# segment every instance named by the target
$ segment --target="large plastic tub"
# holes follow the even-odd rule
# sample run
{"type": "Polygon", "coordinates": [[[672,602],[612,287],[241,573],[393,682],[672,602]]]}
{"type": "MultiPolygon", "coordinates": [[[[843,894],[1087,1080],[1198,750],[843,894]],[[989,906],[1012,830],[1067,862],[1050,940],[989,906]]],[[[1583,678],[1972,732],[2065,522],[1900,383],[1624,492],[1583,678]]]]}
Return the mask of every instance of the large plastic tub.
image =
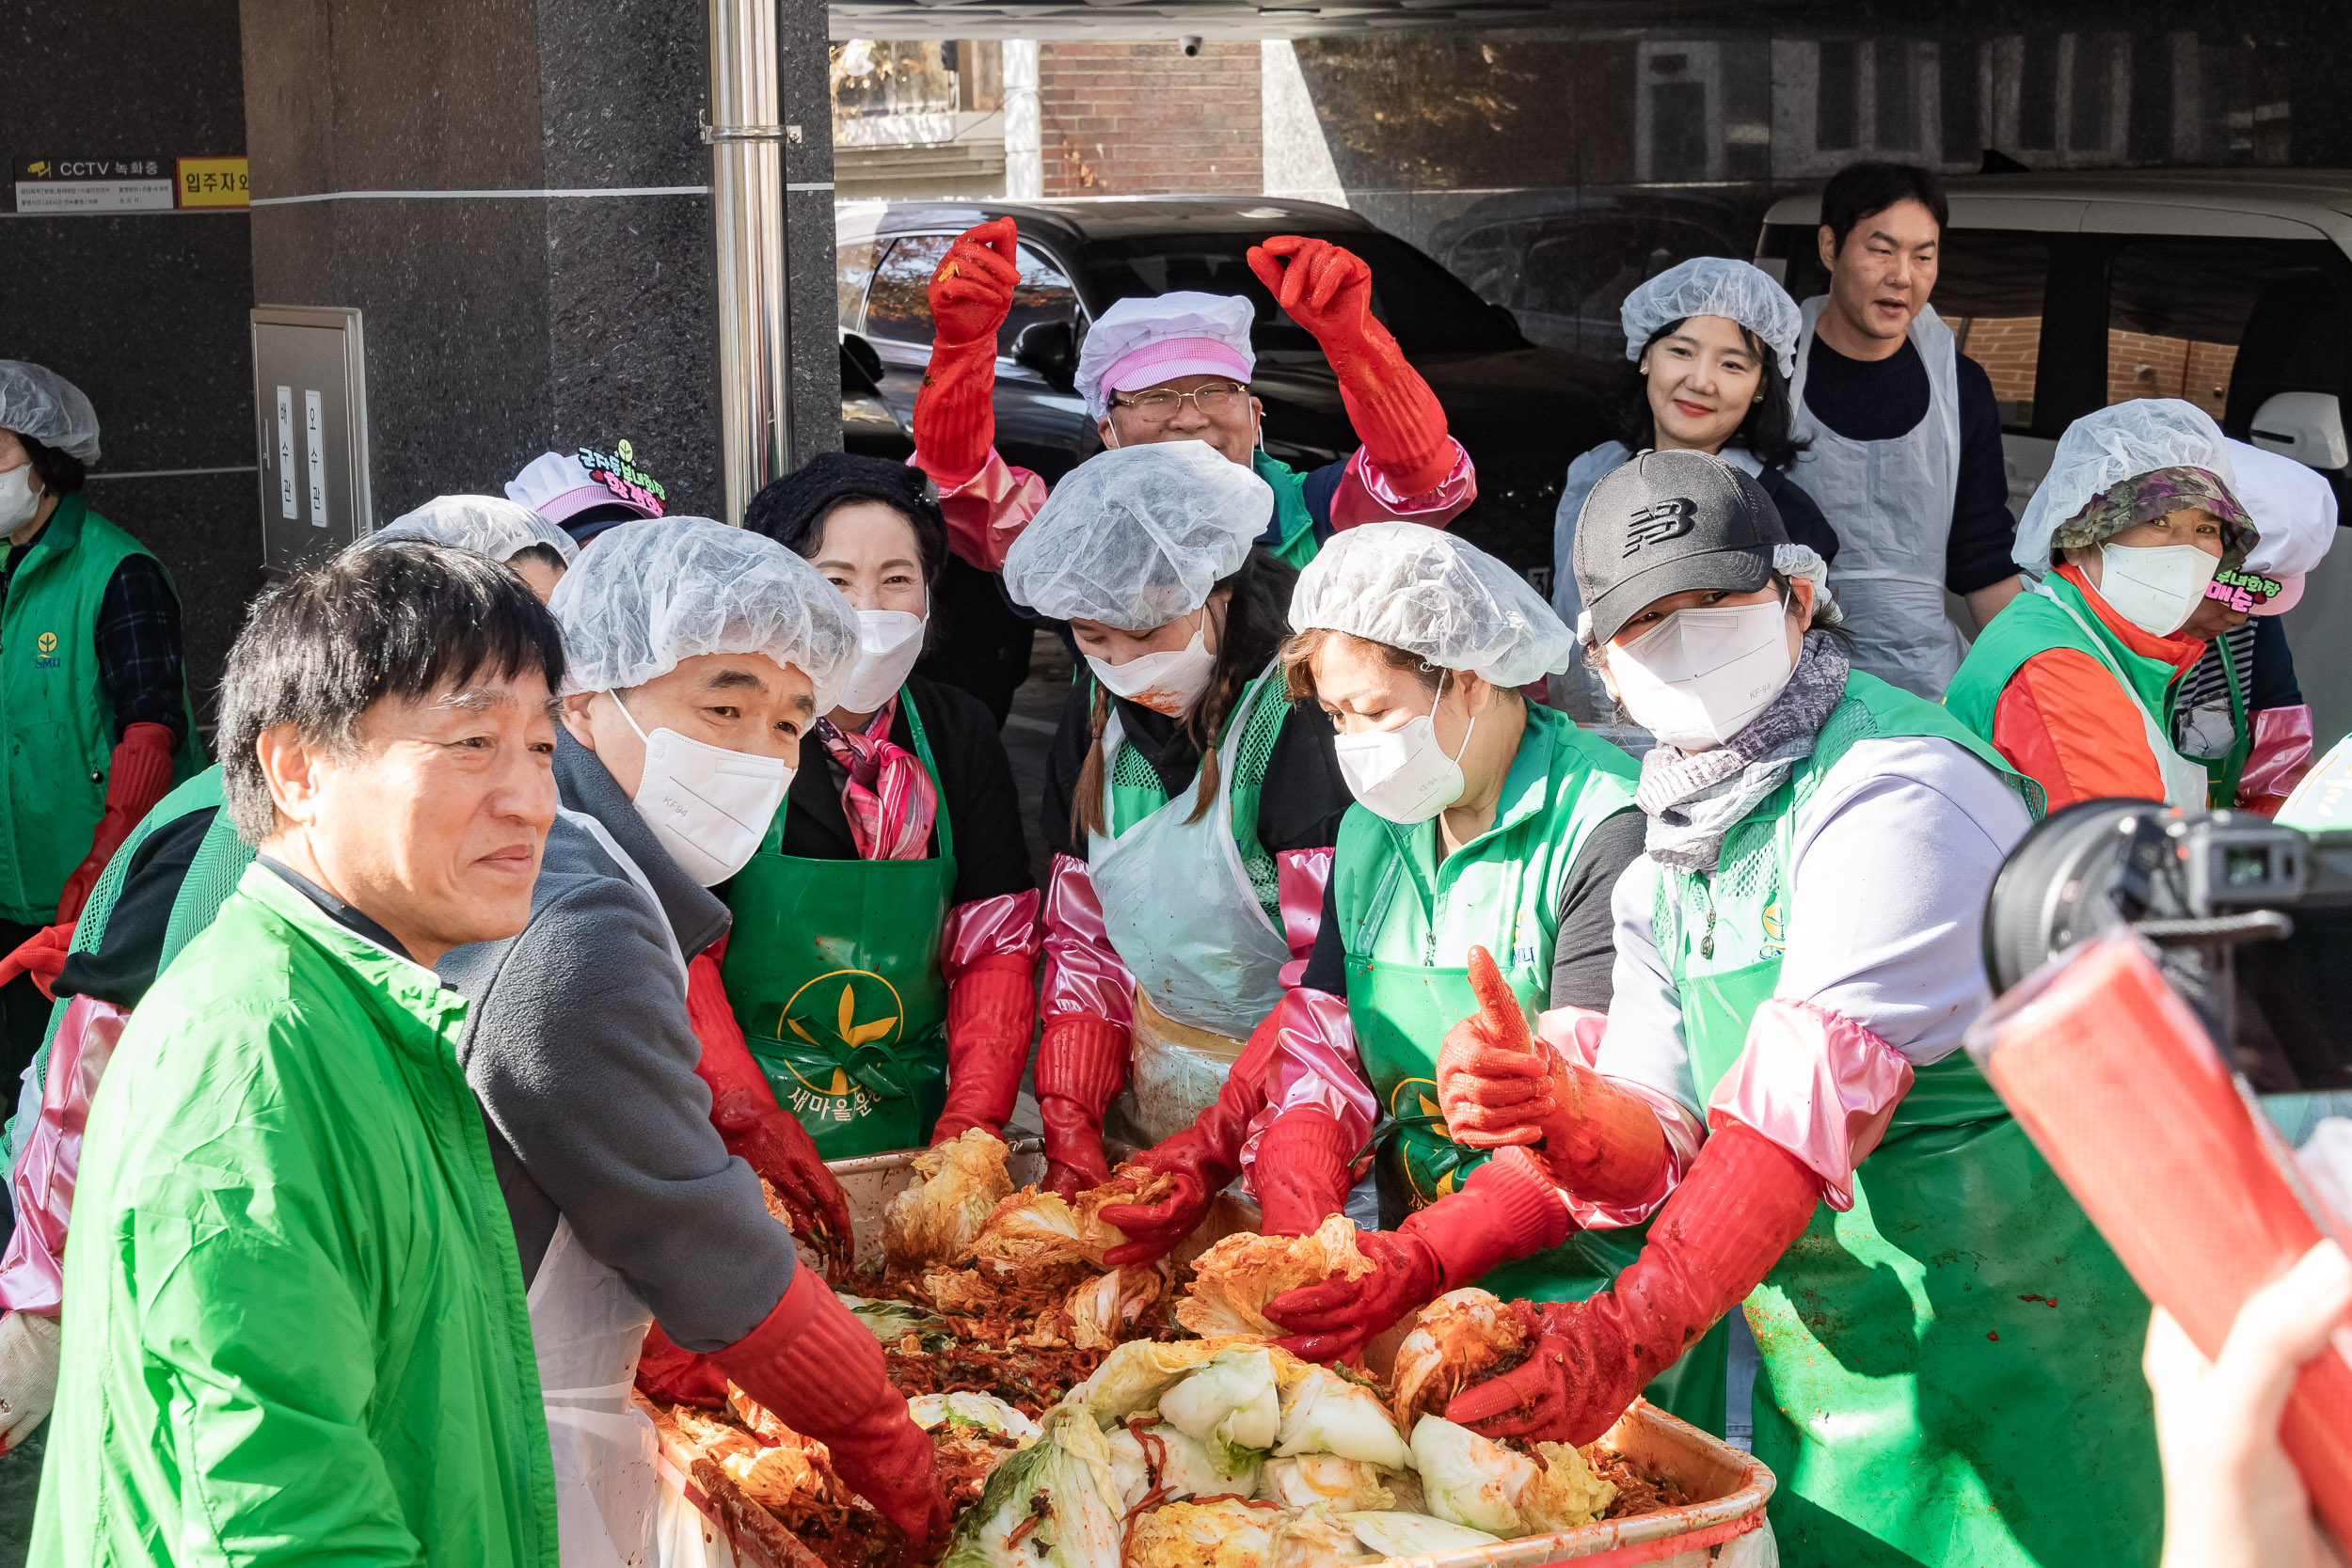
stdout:
{"type": "MultiPolygon", "coordinates": [[[[1639,1400],[1606,1435],[1611,1448],[1678,1482],[1693,1502],[1640,1517],[1597,1523],[1559,1533],[1390,1560],[1391,1568],[1540,1568],[1565,1562],[1582,1568],[1628,1568],[1634,1564],[1659,1564],[1665,1568],[1767,1568],[1777,1561],[1768,1535],[1758,1536],[1775,1478],[1766,1466],[1736,1449],[1639,1400]]],[[[816,1559],[756,1508],[748,1521],[730,1506],[722,1484],[715,1499],[692,1475],[694,1455],[665,1439],[659,1465],[664,1481],[703,1516],[711,1563],[725,1563],[724,1542],[732,1538],[740,1568],[822,1568],[816,1559]]],[[[880,1261],[882,1214],[889,1199],[911,1183],[913,1149],[831,1163],[849,1203],[859,1263],[880,1261]]],[[[1226,1234],[1255,1228],[1256,1206],[1224,1194],[1176,1257],[1186,1259],[1226,1234]]],[[[1045,1169],[1041,1140],[1015,1140],[1007,1169],[1017,1186],[1039,1180],[1045,1169]]],[[[1369,1349],[1375,1365],[1393,1338],[1369,1349]]]]}

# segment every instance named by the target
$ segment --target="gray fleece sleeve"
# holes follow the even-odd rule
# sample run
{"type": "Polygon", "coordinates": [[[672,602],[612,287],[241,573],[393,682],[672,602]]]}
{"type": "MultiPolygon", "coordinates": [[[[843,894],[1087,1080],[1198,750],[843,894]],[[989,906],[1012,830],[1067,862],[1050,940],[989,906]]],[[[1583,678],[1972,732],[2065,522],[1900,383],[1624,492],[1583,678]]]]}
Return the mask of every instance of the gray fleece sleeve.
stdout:
{"type": "Polygon", "coordinates": [[[679,1347],[707,1354],[738,1341],[767,1318],[789,1283],[795,1264],[789,1232],[766,1211],[758,1179],[746,1163],[728,1154],[708,1118],[710,1094],[693,1070],[700,1050],[687,1022],[683,975],[671,957],[657,913],[626,883],[593,881],[542,909],[505,954],[488,986],[477,989],[464,1068],[485,1113],[592,1256],[622,1274],[679,1347]]]}

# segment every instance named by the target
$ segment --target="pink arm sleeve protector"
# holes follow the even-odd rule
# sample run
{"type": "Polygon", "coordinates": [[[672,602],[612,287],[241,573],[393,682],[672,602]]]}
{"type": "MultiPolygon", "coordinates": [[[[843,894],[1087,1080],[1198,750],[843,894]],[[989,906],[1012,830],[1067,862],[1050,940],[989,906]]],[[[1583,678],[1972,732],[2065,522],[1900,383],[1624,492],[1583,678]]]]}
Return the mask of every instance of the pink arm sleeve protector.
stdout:
{"type": "Polygon", "coordinates": [[[1326,889],[1333,862],[1333,850],[1328,847],[1279,852],[1275,856],[1279,905],[1291,958],[1279,971],[1279,978],[1284,987],[1297,986],[1317,937],[1326,889]]]}
{"type": "Polygon", "coordinates": [[[0,1307],[56,1316],[61,1309],[61,1265],[89,1104],[129,1014],[112,1006],[83,995],[71,998],[51,1048],[40,1117],[10,1177],[17,1227],[0,1261],[0,1307]]]}
{"type": "Polygon", "coordinates": [[[1655,1116],[1664,1134],[1667,1151],[1666,1168],[1657,1189],[1638,1204],[1614,1206],[1589,1202],[1563,1190],[1563,1196],[1579,1227],[1612,1228],[1636,1225],[1655,1212],[1688,1171],[1705,1139],[1706,1127],[1676,1100],[1640,1082],[1601,1072],[1596,1064],[1608,1022],[1607,1015],[1570,1006],[1543,1011],[1536,1018],[1534,1035],[1564,1060],[1585,1069],[1645,1106],[1655,1116]]]}
{"type": "Polygon", "coordinates": [[[1254,1163],[1261,1136],[1284,1112],[1295,1106],[1312,1106],[1331,1115],[1353,1148],[1363,1146],[1378,1117],[1378,1105],[1359,1061],[1346,1001],[1320,990],[1299,987],[1287,990],[1269,1022],[1276,1028],[1276,1041],[1266,1069],[1265,1098],[1248,1126],[1241,1154],[1246,1190],[1254,1194],[1254,1163]]]}
{"type": "Polygon", "coordinates": [[[1044,481],[1032,471],[1009,465],[993,448],[977,473],[959,481],[936,473],[924,465],[919,452],[908,461],[934,480],[953,552],[976,568],[992,573],[1000,572],[1008,550],[1045,501],[1047,492],[1044,481]]]}
{"type": "Polygon", "coordinates": [[[1043,947],[1045,965],[1040,998],[1040,1016],[1048,1022],[1057,1015],[1075,1014],[1100,1018],[1121,1027],[1132,1026],[1135,981],[1107,939],[1100,904],[1085,862],[1058,853],[1053,859],[1043,897],[1043,947]]]}
{"type": "Polygon", "coordinates": [[[1914,1068],[1892,1045],[1850,1018],[1798,1000],[1772,999],[1762,1004],[1752,1021],[1742,1053],[1711,1093],[1707,1112],[1711,1130],[1735,1119],[1787,1150],[1820,1177],[1829,1207],[1841,1212],[1852,1207],[1852,1172],[1881,1140],[1895,1107],[1913,1084],[1914,1068]]]}
{"type": "Polygon", "coordinates": [[[1040,912],[1043,895],[1037,889],[955,904],[947,914],[943,946],[942,966],[945,979],[952,986],[970,964],[983,958],[1004,955],[1033,958],[1041,947],[1040,912]]]}
{"type": "Polygon", "coordinates": [[[2253,743],[2238,786],[2237,802],[2242,805],[2268,797],[2283,797],[2291,793],[2308,769],[2312,759],[2314,730],[2313,711],[2307,705],[2259,709],[2250,715],[2253,743]]]}
{"type": "Polygon", "coordinates": [[[1373,522],[1409,521],[1442,527],[1470,504],[1477,493],[1474,466],[1460,443],[1449,436],[1454,454],[1454,465],[1438,488],[1419,496],[1400,495],[1360,445],[1353,454],[1330,502],[1329,520],[1335,531],[1373,522]]]}

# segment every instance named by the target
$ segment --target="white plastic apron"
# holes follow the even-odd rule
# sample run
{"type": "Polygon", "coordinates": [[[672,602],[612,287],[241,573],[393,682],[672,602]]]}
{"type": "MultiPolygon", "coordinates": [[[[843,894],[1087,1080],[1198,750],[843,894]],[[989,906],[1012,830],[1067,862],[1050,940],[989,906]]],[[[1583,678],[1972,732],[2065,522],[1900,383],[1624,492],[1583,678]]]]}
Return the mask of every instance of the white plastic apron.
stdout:
{"type": "MultiPolygon", "coordinates": [[[[1245,1040],[1281,998],[1280,967],[1291,959],[1287,942],[1266,915],[1241,859],[1232,825],[1232,790],[1240,741],[1269,681],[1260,675],[1232,715],[1220,756],[1216,806],[1192,823],[1193,790],[1189,787],[1116,838],[1089,834],[1089,871],[1102,908],[1106,936],[1152,1004],[1174,1022],[1245,1040]]],[[[1123,731],[1115,709],[1103,737],[1105,818],[1112,821],[1112,779],[1123,731]]]]}
{"type": "Polygon", "coordinates": [[[1931,307],[1923,307],[1908,333],[1930,375],[1931,402],[1927,416],[1906,436],[1883,441],[1853,441],[1825,427],[1804,404],[1810,350],[1826,296],[1817,296],[1803,305],[1804,326],[1791,389],[1795,432],[1812,442],[1792,475],[1818,503],[1840,541],[1829,580],[1855,641],[1853,665],[1933,702],[1940,699],[1968,645],[1945,610],[1947,546],[1955,507],[1961,451],[1956,341],[1931,307]]]}
{"type": "Polygon", "coordinates": [[[2210,778],[2204,762],[2188,759],[2177,752],[2125,675],[2082,616],[2043,583],[2037,582],[2032,590],[2057,605],[2084,633],[2086,643],[2111,673],[2124,695],[2142,718],[2146,740],[2155,760],[2164,787],[2165,804],[2195,810],[2206,806],[2210,778]]]}
{"type": "MultiPolygon", "coordinates": [[[[577,1243],[567,1218],[560,1220],[527,1295],[553,1465],[562,1568],[645,1568],[652,1560],[660,1489],[655,1464],[658,1440],[650,1420],[629,1404],[640,1348],[653,1315],[624,1279],[577,1243]]],[[[566,809],[558,810],[564,820],[590,834],[659,911],[662,908],[646,877],[598,820],[566,809]]],[[[686,962],[665,918],[661,927],[683,978],[686,962]]]]}

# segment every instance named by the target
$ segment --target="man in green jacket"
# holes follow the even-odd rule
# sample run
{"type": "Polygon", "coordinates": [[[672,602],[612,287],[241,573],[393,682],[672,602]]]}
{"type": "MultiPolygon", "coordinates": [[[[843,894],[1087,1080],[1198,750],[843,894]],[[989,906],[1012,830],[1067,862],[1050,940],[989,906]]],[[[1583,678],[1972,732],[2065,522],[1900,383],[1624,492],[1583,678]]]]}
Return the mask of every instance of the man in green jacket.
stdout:
{"type": "Polygon", "coordinates": [[[551,769],[562,653],[556,626],[513,574],[468,553],[421,544],[348,552],[262,598],[231,653],[221,723],[225,807],[260,857],[207,929],[151,990],[123,1033],[91,1107],[67,1273],[62,1369],[29,1560],[36,1564],[420,1560],[555,1568],[557,1545],[549,1455],[517,1256],[479,1113],[454,1053],[466,1006],[429,969],[451,948],[520,931],[558,800],[551,769]]]}

